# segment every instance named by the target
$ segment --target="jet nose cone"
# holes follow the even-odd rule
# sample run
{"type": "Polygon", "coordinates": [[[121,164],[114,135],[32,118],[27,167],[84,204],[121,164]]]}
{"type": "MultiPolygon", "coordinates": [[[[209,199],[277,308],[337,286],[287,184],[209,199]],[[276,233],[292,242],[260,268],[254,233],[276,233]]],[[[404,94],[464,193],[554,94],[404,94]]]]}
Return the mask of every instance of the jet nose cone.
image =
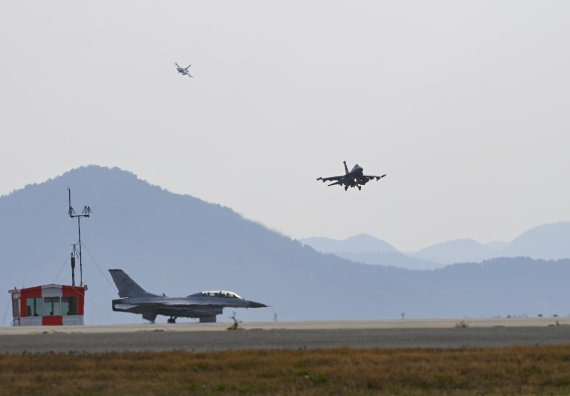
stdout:
{"type": "Polygon", "coordinates": [[[248,301],[248,308],[259,308],[268,307],[265,304],[253,301],[248,301]]]}

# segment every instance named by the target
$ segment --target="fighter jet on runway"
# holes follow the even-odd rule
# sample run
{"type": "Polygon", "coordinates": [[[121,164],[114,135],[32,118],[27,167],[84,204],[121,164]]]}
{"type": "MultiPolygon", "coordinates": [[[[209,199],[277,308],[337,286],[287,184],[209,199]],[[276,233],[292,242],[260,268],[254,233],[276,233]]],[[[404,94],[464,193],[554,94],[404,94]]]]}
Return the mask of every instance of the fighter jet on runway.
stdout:
{"type": "Polygon", "coordinates": [[[112,300],[112,310],[116,311],[142,314],[143,318],[151,322],[155,321],[157,315],[169,316],[168,323],[175,323],[176,318],[181,317],[199,318],[200,322],[216,323],[216,315],[222,314],[224,307],[239,308],[260,308],[268,306],[261,303],[247,300],[230,291],[205,291],[184,297],[170,297],[153,294],[145,291],[123,271],[119,269],[110,269],[109,271],[118,289],[120,299],[112,300]]]}
{"type": "Polygon", "coordinates": [[[191,66],[190,64],[188,67],[184,68],[180,66],[175,62],[175,66],[176,66],[178,72],[182,75],[186,75],[190,77],[194,77],[193,76],[189,74],[189,69],[191,66]]]}
{"type": "Polygon", "coordinates": [[[349,187],[356,187],[361,191],[361,186],[365,185],[369,181],[374,179],[379,180],[387,175],[385,174],[380,176],[364,175],[363,172],[363,168],[357,164],[356,164],[349,173],[346,161],[343,161],[345,170],[345,175],[340,176],[326,177],[320,177],[315,180],[320,180],[324,182],[331,181],[335,181],[327,186],[338,185],[344,185],[345,192],[349,187]]]}

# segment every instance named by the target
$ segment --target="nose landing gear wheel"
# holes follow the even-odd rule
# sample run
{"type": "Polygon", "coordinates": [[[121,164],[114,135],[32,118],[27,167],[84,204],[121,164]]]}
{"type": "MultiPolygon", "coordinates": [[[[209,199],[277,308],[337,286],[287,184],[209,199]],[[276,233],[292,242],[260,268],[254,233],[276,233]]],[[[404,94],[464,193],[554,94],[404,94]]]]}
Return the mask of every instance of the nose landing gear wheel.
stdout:
{"type": "Polygon", "coordinates": [[[177,317],[170,317],[167,321],[167,323],[172,324],[177,323],[175,322],[176,318],[177,317]]]}

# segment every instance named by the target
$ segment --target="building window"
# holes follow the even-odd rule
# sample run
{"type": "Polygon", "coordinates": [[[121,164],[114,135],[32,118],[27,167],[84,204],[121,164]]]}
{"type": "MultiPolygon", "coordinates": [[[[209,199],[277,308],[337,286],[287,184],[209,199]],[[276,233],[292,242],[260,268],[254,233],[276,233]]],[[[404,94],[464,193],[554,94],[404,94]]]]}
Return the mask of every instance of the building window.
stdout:
{"type": "Polygon", "coordinates": [[[44,316],[59,316],[61,315],[60,306],[60,297],[45,297],[44,300],[44,316]]]}
{"type": "Polygon", "coordinates": [[[43,310],[43,299],[41,298],[27,298],[26,301],[26,316],[42,316],[43,310]]]}
{"type": "Polygon", "coordinates": [[[61,300],[61,305],[62,315],[77,315],[77,298],[75,297],[62,297],[61,300]]]}

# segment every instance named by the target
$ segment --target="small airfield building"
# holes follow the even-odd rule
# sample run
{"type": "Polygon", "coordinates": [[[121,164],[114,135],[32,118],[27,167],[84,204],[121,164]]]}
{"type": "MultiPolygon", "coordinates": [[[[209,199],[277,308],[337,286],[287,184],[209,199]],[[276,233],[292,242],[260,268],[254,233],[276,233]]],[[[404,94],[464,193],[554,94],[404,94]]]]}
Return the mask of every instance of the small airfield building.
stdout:
{"type": "Polygon", "coordinates": [[[53,284],[39,286],[19,289],[15,288],[9,291],[12,298],[13,326],[39,326],[84,325],[84,300],[86,287],[80,286],[70,286],[53,284]]]}

